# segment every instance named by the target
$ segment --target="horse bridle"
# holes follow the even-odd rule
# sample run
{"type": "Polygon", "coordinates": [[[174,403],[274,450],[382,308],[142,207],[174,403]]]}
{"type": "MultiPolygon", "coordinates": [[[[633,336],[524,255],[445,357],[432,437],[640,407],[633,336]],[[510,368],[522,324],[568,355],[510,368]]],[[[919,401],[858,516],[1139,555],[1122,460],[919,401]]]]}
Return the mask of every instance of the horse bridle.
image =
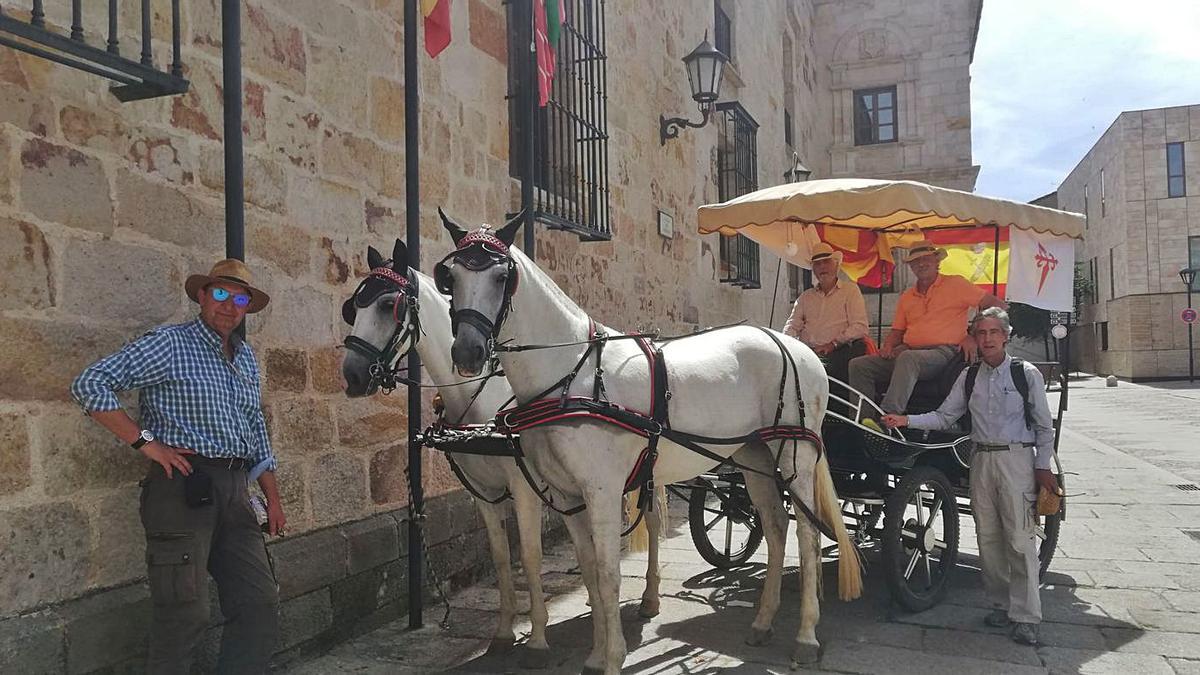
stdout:
{"type": "Polygon", "coordinates": [[[513,299],[519,283],[518,269],[507,245],[486,227],[467,234],[459,241],[456,249],[434,266],[434,280],[438,291],[451,297],[450,312],[453,335],[457,336],[459,324],[465,323],[475,327],[492,340],[496,339],[511,308],[513,299]],[[457,309],[454,304],[453,281],[449,266],[454,264],[459,264],[472,271],[481,271],[503,263],[507,269],[507,279],[501,306],[494,320],[471,308],[457,309]]]}
{"type": "Polygon", "coordinates": [[[399,296],[393,308],[394,330],[382,349],[376,347],[369,342],[354,335],[347,336],[344,341],[346,348],[367,358],[369,362],[370,387],[376,385],[386,394],[395,389],[399,369],[399,346],[410,340],[408,350],[415,348],[421,336],[419,313],[419,286],[417,276],[409,268],[403,276],[392,269],[388,261],[372,270],[342,307],[343,320],[353,327],[358,309],[368,307],[382,294],[396,290],[399,296]],[[372,280],[379,280],[382,284],[382,289],[362,298],[363,292],[372,280]]]}

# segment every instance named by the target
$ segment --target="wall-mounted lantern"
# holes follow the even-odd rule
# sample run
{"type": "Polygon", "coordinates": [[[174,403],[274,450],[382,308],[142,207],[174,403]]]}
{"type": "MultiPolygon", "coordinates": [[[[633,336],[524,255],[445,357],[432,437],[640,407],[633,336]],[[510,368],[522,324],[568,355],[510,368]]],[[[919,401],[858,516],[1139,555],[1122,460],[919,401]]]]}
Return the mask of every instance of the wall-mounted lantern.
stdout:
{"type": "Polygon", "coordinates": [[[685,118],[660,116],[660,144],[664,146],[668,139],[677,138],[683,128],[702,128],[709,122],[713,104],[718,100],[724,66],[729,60],[727,56],[715,48],[708,42],[706,33],[704,40],[690,53],[682,59],[686,68],[693,99],[697,104],[703,118],[697,123],[691,122],[685,118]]]}
{"type": "Polygon", "coordinates": [[[812,171],[803,165],[800,160],[798,153],[793,152],[793,163],[791,168],[784,172],[783,176],[784,180],[788,183],[802,182],[807,181],[810,176],[812,171]]]}

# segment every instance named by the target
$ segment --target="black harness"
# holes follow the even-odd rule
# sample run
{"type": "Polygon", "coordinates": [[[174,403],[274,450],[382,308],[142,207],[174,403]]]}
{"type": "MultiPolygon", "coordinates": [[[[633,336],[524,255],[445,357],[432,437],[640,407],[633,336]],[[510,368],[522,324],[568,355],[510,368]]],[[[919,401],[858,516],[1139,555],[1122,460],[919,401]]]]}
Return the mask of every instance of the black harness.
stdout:
{"type": "Polygon", "coordinates": [[[414,348],[420,339],[419,300],[419,280],[410,268],[403,275],[392,269],[390,260],[372,270],[342,307],[342,318],[348,325],[354,325],[358,309],[365,309],[375,302],[383,293],[398,291],[398,298],[393,307],[394,330],[382,349],[377,348],[369,342],[353,335],[347,336],[344,341],[346,348],[362,355],[370,361],[369,372],[371,386],[377,385],[386,395],[396,388],[399,370],[400,345],[410,340],[409,349],[414,348]]]}

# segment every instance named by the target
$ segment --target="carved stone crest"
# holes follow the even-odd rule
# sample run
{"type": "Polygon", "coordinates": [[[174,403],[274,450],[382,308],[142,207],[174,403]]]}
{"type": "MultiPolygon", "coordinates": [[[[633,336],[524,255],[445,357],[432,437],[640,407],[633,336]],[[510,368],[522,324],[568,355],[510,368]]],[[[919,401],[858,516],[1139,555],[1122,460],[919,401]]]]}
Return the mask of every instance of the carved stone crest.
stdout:
{"type": "Polygon", "coordinates": [[[882,29],[870,29],[864,31],[859,34],[859,57],[863,59],[870,59],[882,57],[887,53],[887,32],[882,29]]]}

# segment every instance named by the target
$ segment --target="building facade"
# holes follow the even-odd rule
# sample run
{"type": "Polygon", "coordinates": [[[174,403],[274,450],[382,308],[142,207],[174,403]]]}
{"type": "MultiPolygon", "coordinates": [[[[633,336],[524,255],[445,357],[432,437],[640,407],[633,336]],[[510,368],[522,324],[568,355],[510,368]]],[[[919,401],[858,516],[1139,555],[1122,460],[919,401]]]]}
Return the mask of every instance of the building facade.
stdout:
{"type": "MultiPolygon", "coordinates": [[[[696,235],[696,207],[780,182],[798,158],[815,176],[906,177],[970,190],[976,170],[970,163],[969,67],[981,0],[790,0],[629,3],[569,0],[553,101],[534,119],[538,263],[598,320],[621,329],[658,328],[668,333],[741,320],[782,326],[799,275],[743,241],[696,235]],[[659,115],[697,117],[681,59],[708,33],[732,57],[713,122],[659,144],[659,115]]],[[[194,317],[181,282],[223,255],[223,190],[220,2],[181,2],[184,73],[192,85],[186,95],[120,104],[102,79],[0,46],[0,533],[0,660],[26,671],[119,668],[141,660],[148,614],[137,484],[147,465],[81,414],[67,394],[70,380],[88,363],[155,325],[194,317]]],[[[248,260],[274,301],[247,325],[264,370],[264,398],[292,535],[270,544],[281,586],[285,635],[282,658],[406,611],[406,408],[403,394],[350,401],[341,392],[339,306],[366,271],[366,246],[387,250],[404,231],[402,0],[247,0],[243,9],[246,248],[248,260]]],[[[451,249],[435,213],[439,205],[463,223],[499,222],[520,206],[526,133],[511,110],[510,95],[521,86],[509,14],[516,2],[466,0],[452,4],[452,43],[436,60],[420,55],[423,270],[451,249]]],[[[429,560],[445,590],[473,581],[488,568],[486,540],[473,507],[440,456],[425,455],[429,560]]],[[[169,62],[170,4],[152,2],[155,63],[169,62]]],[[[140,15],[125,2],[118,18],[123,45],[137,44],[140,15]]],[[[101,43],[108,17],[85,2],[84,39],[101,43]]],[[[68,31],[71,2],[46,0],[46,25],[68,31]]],[[[30,3],[3,1],[4,15],[28,21],[30,3]]]]}
{"type": "Polygon", "coordinates": [[[1186,306],[1186,289],[1179,275],[1180,269],[1200,267],[1200,105],[1122,112],[1062,183],[1057,192],[1058,208],[1085,214],[1087,225],[1083,242],[1077,248],[1077,269],[1092,289],[1079,308],[1080,329],[1073,332],[1073,360],[1082,370],[1138,380],[1184,377],[1188,374],[1187,326],[1180,318],[1186,306]]]}

